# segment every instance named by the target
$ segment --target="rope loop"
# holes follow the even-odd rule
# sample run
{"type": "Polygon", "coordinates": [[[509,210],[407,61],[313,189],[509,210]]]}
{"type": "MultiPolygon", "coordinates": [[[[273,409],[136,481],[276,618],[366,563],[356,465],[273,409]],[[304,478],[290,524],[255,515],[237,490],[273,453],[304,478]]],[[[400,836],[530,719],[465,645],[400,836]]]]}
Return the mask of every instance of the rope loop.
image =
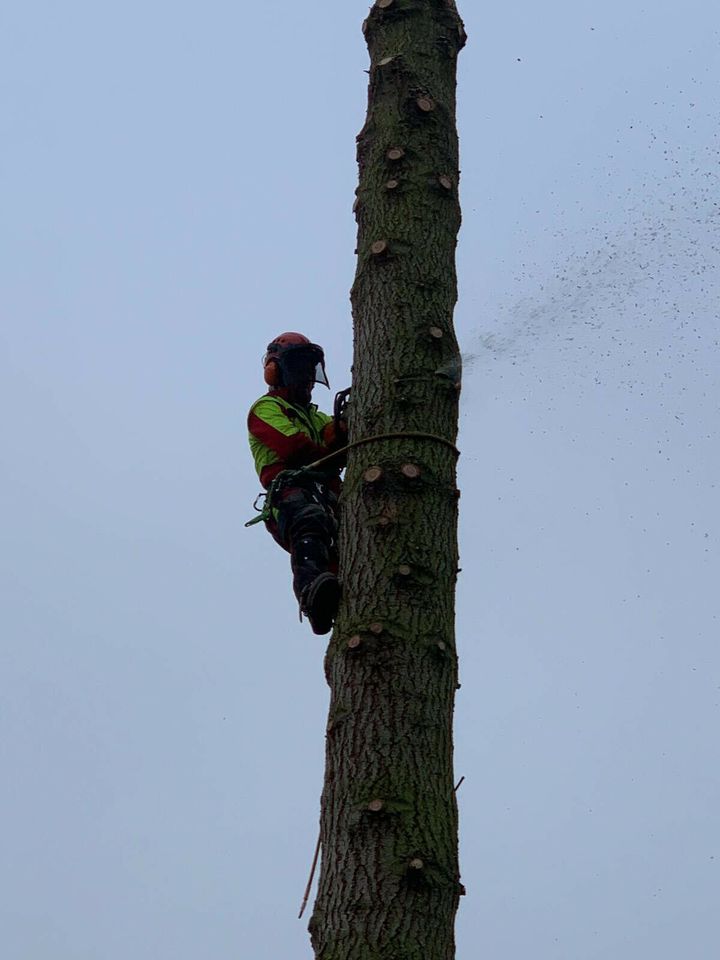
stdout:
{"type": "Polygon", "coordinates": [[[272,516],[274,502],[280,490],[289,483],[312,479],[310,475],[323,465],[331,461],[350,450],[369,443],[393,439],[413,439],[430,440],[442,444],[451,449],[456,456],[460,456],[460,451],[451,441],[437,435],[419,432],[396,432],[369,436],[353,442],[322,458],[299,469],[282,471],[272,482],[266,493],[260,493],[252,506],[258,511],[258,515],[245,523],[245,528],[269,520],[272,516]],[[264,498],[262,509],[257,505],[260,498],[264,498]]]}
{"type": "Polygon", "coordinates": [[[460,456],[460,452],[453,442],[446,438],[432,434],[420,432],[396,432],[369,436],[353,442],[303,468],[309,470],[315,469],[320,465],[325,463],[354,448],[373,442],[394,439],[418,439],[431,440],[449,447],[458,458],[460,456]]]}

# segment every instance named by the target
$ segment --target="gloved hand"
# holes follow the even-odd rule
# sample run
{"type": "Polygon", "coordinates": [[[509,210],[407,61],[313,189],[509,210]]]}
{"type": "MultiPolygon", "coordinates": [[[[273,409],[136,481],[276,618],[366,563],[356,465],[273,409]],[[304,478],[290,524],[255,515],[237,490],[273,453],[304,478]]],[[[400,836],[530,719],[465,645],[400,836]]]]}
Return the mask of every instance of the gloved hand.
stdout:
{"type": "Polygon", "coordinates": [[[342,420],[336,422],[332,421],[325,425],[322,432],[323,443],[331,450],[338,449],[346,445],[348,437],[348,429],[346,421],[342,420]]]}

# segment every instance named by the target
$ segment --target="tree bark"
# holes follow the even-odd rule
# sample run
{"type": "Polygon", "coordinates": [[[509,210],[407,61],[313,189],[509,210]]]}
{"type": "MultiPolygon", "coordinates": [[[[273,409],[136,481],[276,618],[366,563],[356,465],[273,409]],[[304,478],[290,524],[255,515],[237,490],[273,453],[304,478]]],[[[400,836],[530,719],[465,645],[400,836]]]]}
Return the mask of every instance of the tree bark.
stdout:
{"type": "Polygon", "coordinates": [[[460,222],[458,149],[455,115],[456,61],[466,35],[453,0],[377,0],[363,26],[371,58],[368,115],[357,142],[360,177],[355,210],[358,222],[358,265],[352,293],[355,344],[350,422],[351,441],[366,441],[351,451],[341,505],[340,562],[344,598],[324,663],[331,694],[321,815],[322,864],[317,897],[309,927],[316,960],[451,960],[454,956],[454,919],[462,889],[458,867],[457,808],[453,787],[452,720],[458,672],[454,630],[454,594],[458,568],[456,462],[460,357],[451,319],[456,300],[455,247],[460,222]],[[422,434],[371,440],[383,434],[422,434]]]}

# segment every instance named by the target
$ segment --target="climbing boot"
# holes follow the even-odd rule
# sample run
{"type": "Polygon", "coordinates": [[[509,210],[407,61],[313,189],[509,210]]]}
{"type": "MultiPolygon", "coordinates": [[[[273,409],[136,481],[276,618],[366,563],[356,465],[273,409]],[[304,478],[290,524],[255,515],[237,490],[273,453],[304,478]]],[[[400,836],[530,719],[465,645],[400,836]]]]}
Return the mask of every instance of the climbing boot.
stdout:
{"type": "Polygon", "coordinates": [[[301,611],[307,617],[314,633],[320,635],[328,633],[331,629],[337,613],[340,596],[340,587],[338,579],[333,573],[326,571],[319,574],[303,591],[300,598],[301,611]]]}
{"type": "Polygon", "coordinates": [[[327,543],[317,536],[306,536],[293,543],[291,554],[291,562],[293,573],[293,588],[300,605],[300,610],[309,620],[314,633],[324,634],[330,631],[337,611],[340,591],[336,575],[329,570],[331,562],[327,543]]]}

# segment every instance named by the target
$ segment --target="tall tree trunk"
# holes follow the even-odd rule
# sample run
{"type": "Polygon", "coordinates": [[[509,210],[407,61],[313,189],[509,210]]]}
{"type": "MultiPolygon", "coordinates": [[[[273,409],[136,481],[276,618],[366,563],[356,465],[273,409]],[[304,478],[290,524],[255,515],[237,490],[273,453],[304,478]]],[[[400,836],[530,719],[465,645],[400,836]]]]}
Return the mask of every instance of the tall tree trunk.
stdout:
{"type": "Polygon", "coordinates": [[[452,721],[457,675],[453,599],[458,565],[456,459],[460,357],[451,319],[457,297],[454,255],[460,221],[455,96],[457,55],[466,37],[454,0],[377,0],[363,26],[371,57],[367,122],[358,137],[360,183],[357,191],[358,263],[352,294],[355,340],[350,440],[366,441],[351,452],[343,495],[340,540],[343,601],[325,663],[331,698],[321,816],[322,864],[318,894],[309,928],[317,960],[451,960],[454,956],[454,920],[461,892],[457,850],[457,806],[453,788],[452,721]],[[387,434],[424,435],[368,439],[387,434]]]}

